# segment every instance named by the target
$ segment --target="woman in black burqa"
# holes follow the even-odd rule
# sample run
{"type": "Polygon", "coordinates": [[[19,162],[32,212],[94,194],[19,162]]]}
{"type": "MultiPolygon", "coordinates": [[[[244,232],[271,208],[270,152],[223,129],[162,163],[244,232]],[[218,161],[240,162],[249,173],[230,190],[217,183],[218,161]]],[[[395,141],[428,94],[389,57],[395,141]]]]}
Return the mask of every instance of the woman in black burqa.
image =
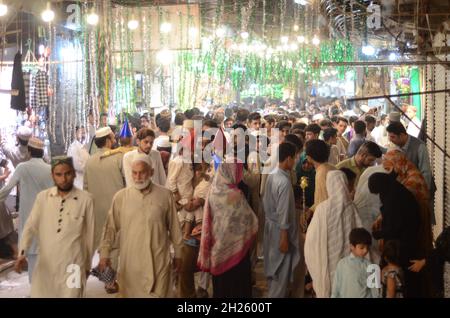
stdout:
{"type": "Polygon", "coordinates": [[[399,241],[400,247],[400,264],[405,275],[405,297],[425,297],[429,296],[429,290],[427,286],[426,276],[424,272],[417,273],[413,272],[408,269],[411,265],[411,260],[423,259],[426,251],[422,251],[419,242],[420,238],[418,234],[420,227],[420,207],[414,196],[411,192],[395,179],[395,175],[382,173],[375,173],[369,179],[368,185],[371,193],[379,194],[382,205],[380,210],[382,218],[381,227],[374,226],[373,237],[384,242],[391,240],[395,240],[399,241]]]}

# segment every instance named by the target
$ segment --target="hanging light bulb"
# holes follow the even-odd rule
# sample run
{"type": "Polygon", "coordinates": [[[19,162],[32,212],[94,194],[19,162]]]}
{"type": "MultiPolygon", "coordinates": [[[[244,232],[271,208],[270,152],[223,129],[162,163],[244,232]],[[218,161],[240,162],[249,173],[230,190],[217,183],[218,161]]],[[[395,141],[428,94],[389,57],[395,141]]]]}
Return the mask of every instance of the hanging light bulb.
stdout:
{"type": "Polygon", "coordinates": [[[172,51],[171,51],[166,48],[164,48],[157,53],[156,57],[159,62],[163,65],[167,65],[171,64],[173,60],[173,56],[172,51]]]}
{"type": "Polygon", "coordinates": [[[303,43],[305,43],[305,37],[303,36],[298,36],[297,39],[298,42],[302,44],[303,43]]]}
{"type": "Polygon", "coordinates": [[[167,22],[165,22],[161,24],[160,28],[160,32],[163,33],[170,33],[170,32],[172,29],[172,24],[167,22]]]}
{"type": "Polygon", "coordinates": [[[198,29],[195,27],[191,27],[189,30],[189,35],[194,38],[197,37],[198,33],[198,29]]]}
{"type": "Polygon", "coordinates": [[[93,7],[90,13],[87,17],[87,23],[90,25],[94,26],[98,24],[99,20],[99,17],[95,12],[93,7]]]}
{"type": "Polygon", "coordinates": [[[286,44],[287,44],[289,40],[288,36],[282,36],[280,39],[281,43],[286,44]]]}
{"type": "Polygon", "coordinates": [[[3,4],[3,2],[4,1],[0,0],[0,17],[3,16],[5,16],[7,14],[8,10],[8,9],[7,5],[3,4]]]}
{"type": "Polygon", "coordinates": [[[134,17],[134,15],[131,20],[128,21],[128,27],[130,30],[134,30],[138,28],[139,24],[139,23],[134,17]]]}
{"type": "Polygon", "coordinates": [[[249,33],[245,31],[241,33],[241,38],[245,40],[249,38],[249,33]]]}
{"type": "Polygon", "coordinates": [[[43,55],[45,51],[45,46],[41,44],[38,49],[39,55],[43,55]]]}
{"type": "Polygon", "coordinates": [[[291,51],[295,51],[298,50],[299,47],[298,46],[296,43],[292,43],[291,45],[290,43],[290,49],[291,51]]]}
{"type": "Polygon", "coordinates": [[[320,44],[320,40],[317,35],[315,35],[312,40],[313,45],[318,46],[320,44]]]}
{"type": "Polygon", "coordinates": [[[398,57],[396,53],[392,52],[389,54],[389,60],[391,61],[395,61],[397,58],[398,57]]]}
{"type": "Polygon", "coordinates": [[[299,29],[299,26],[298,25],[294,25],[293,29],[296,33],[299,29]]]}
{"type": "Polygon", "coordinates": [[[225,27],[221,26],[223,27],[219,27],[216,31],[216,33],[215,31],[217,37],[221,38],[225,36],[226,35],[226,31],[225,27]]]}
{"type": "Polygon", "coordinates": [[[54,20],[55,15],[54,11],[52,11],[50,6],[50,2],[47,2],[47,5],[46,10],[43,11],[41,15],[42,18],[44,22],[50,22],[54,20]]]}
{"type": "Polygon", "coordinates": [[[362,47],[362,53],[367,56],[371,56],[375,55],[375,48],[371,45],[367,45],[366,43],[366,45],[362,47]]]}

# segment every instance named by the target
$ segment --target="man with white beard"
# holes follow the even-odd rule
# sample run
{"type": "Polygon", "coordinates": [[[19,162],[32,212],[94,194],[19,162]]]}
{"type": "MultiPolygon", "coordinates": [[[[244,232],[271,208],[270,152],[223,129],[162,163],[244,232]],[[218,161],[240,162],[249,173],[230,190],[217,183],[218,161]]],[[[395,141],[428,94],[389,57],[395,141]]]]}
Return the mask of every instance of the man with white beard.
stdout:
{"type": "Polygon", "coordinates": [[[132,171],[133,185],[121,190],[114,196],[112,204],[104,230],[99,250],[100,254],[99,270],[102,271],[111,265],[110,252],[113,248],[116,238],[120,231],[119,258],[119,292],[122,297],[168,297],[171,290],[171,264],[170,245],[172,244],[175,252],[173,263],[175,270],[179,271],[182,242],[182,234],[176,211],[174,199],[170,191],[152,182],[153,169],[150,157],[145,154],[137,154],[132,161],[132,171]]]}
{"type": "Polygon", "coordinates": [[[84,170],[86,163],[89,158],[89,153],[85,145],[86,137],[86,132],[84,126],[77,126],[75,133],[75,139],[69,147],[68,150],[67,155],[73,158],[73,161],[76,173],[76,177],[74,183],[75,186],[80,189],[83,189],[83,180],[84,170]]]}
{"type": "Polygon", "coordinates": [[[132,163],[137,156],[144,154],[148,156],[151,160],[152,166],[154,170],[152,177],[152,182],[156,184],[164,186],[166,183],[166,175],[160,152],[156,150],[152,150],[153,145],[155,138],[154,131],[148,128],[142,128],[137,132],[136,137],[138,145],[138,149],[133,150],[128,152],[124,154],[123,159],[123,168],[125,179],[126,185],[129,186],[133,185],[132,170],[132,163]]]}

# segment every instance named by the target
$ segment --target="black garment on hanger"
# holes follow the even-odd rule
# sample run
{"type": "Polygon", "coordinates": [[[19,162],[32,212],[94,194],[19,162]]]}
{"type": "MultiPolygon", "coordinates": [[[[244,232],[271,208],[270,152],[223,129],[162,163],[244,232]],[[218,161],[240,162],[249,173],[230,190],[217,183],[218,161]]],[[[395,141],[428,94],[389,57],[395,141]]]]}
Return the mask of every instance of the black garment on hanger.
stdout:
{"type": "Polygon", "coordinates": [[[17,96],[11,95],[11,108],[17,110],[22,111],[26,111],[25,91],[25,87],[22,68],[22,56],[19,51],[14,57],[14,61],[11,86],[11,90],[18,90],[19,94],[17,96]]]}

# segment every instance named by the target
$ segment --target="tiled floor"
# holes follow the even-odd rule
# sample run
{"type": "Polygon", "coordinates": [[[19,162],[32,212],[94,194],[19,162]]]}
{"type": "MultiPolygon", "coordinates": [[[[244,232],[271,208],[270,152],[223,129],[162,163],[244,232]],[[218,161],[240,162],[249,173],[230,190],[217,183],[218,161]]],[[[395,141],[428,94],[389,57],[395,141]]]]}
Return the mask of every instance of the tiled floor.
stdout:
{"type": "MultiPolygon", "coordinates": [[[[28,282],[28,275],[26,271],[20,274],[15,273],[12,269],[10,269],[0,273],[0,298],[21,298],[28,297],[30,292],[30,286],[28,282]]],[[[96,278],[91,276],[88,280],[87,285],[86,294],[87,298],[113,298],[117,296],[108,294],[104,291],[104,285],[96,278]]],[[[267,286],[263,271],[262,261],[260,261],[255,265],[256,283],[253,288],[253,298],[259,298],[264,297],[267,293],[267,286]]],[[[210,282],[208,292],[211,297],[212,294],[212,285],[210,282]]],[[[98,260],[94,258],[93,264],[97,264],[98,260]]]]}

